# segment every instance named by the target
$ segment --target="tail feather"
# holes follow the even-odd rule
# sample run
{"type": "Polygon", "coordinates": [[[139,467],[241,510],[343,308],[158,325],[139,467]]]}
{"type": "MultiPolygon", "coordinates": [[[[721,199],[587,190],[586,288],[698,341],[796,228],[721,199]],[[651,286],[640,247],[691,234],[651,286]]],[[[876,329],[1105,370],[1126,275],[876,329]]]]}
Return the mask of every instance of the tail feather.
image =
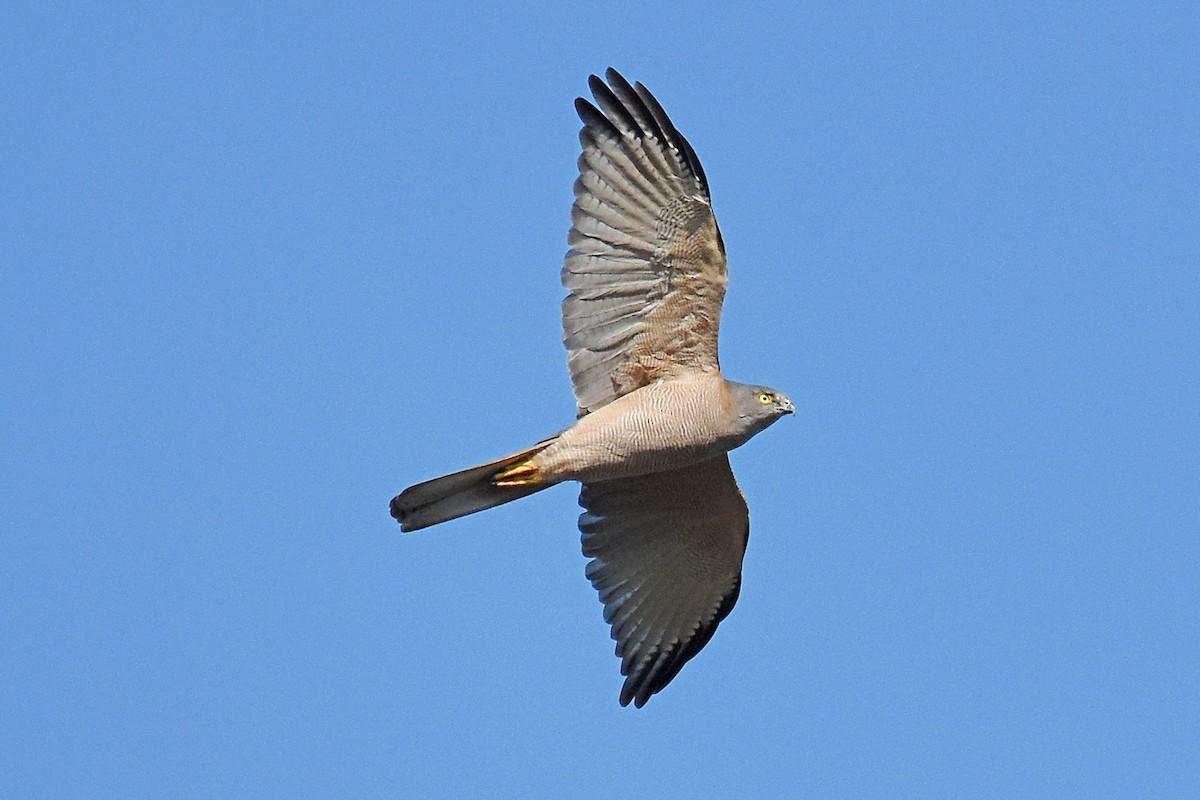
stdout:
{"type": "Polygon", "coordinates": [[[390,504],[391,515],[400,523],[403,532],[413,531],[513,501],[545,489],[554,484],[537,480],[523,463],[551,444],[554,438],[543,441],[531,448],[503,458],[411,486],[393,499],[390,504]],[[519,482],[508,479],[515,474],[523,476],[519,482]]]}

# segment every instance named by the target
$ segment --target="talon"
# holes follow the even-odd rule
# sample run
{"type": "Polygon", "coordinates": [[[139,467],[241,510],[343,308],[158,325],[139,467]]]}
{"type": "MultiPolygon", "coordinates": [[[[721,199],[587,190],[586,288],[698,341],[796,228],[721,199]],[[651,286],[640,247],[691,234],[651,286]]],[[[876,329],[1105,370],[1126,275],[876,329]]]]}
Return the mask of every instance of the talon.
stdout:
{"type": "Polygon", "coordinates": [[[499,472],[492,477],[492,483],[496,486],[502,488],[529,485],[537,482],[538,468],[534,460],[530,459],[518,463],[499,472]]]}

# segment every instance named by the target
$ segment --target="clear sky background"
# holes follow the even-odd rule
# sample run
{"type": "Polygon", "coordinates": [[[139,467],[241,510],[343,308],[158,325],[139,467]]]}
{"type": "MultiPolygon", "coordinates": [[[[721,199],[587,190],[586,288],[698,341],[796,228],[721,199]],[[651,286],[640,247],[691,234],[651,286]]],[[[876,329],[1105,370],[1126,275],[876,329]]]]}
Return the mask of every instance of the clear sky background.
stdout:
{"type": "Polygon", "coordinates": [[[0,470],[5,533],[0,569],[0,796],[9,797],[1200,797],[1200,15],[1195,4],[791,4],[416,4],[389,6],[122,6],[84,11],[69,3],[5,10],[0,30],[0,470]],[[610,64],[654,90],[705,163],[732,265],[721,343],[726,374],[786,390],[799,409],[732,456],[753,519],[740,602],[706,649],[644,710],[618,707],[619,667],[579,550],[575,486],[403,537],[386,504],[405,485],[521,448],[574,418],[557,310],[579,127],[571,102],[610,64]]]}

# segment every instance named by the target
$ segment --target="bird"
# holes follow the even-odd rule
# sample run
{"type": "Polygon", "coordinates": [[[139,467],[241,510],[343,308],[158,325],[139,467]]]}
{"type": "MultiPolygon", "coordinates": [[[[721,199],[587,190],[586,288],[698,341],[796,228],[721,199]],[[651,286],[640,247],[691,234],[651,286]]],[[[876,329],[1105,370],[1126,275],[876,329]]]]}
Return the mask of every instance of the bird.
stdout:
{"type": "Polygon", "coordinates": [[[708,182],[696,153],[648,89],[608,68],[604,80],[592,74],[588,82],[595,104],[581,97],[574,102],[582,127],[567,252],[561,272],[563,336],[577,412],[575,424],[517,453],[411,486],[391,500],[389,511],[407,533],[523,498],[568,480],[581,482],[579,527],[588,578],[599,595],[625,678],[618,702],[639,708],[674,679],[682,667],[705,646],[737,601],[749,528],[748,507],[731,470],[728,453],[795,409],[791,400],[775,388],[726,380],[718,364],[718,330],[727,281],[726,249],[712,207],[708,182]]]}

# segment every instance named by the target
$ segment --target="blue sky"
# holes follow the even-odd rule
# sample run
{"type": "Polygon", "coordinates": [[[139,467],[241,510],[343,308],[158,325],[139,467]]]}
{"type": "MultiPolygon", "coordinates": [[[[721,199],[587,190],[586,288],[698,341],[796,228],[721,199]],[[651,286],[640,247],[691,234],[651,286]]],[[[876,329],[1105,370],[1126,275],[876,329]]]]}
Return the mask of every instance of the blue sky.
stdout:
{"type": "Polygon", "coordinates": [[[1194,4],[981,4],[726,6],[692,4],[417,4],[390,6],[44,7],[5,11],[0,29],[0,254],[0,494],[8,521],[0,573],[0,795],[16,797],[459,796],[1190,797],[1200,796],[1200,100],[1200,16],[1194,4]],[[574,487],[564,486],[499,509],[404,537],[386,512],[389,498],[409,483],[505,454],[563,427],[574,417],[557,312],[579,126],[571,105],[591,74],[612,66],[652,88],[704,161],[732,265],[720,347],[728,376],[783,388],[799,410],[732,456],[753,520],[740,603],[706,649],[642,711],[618,707],[619,668],[579,551],[574,487]]]}

